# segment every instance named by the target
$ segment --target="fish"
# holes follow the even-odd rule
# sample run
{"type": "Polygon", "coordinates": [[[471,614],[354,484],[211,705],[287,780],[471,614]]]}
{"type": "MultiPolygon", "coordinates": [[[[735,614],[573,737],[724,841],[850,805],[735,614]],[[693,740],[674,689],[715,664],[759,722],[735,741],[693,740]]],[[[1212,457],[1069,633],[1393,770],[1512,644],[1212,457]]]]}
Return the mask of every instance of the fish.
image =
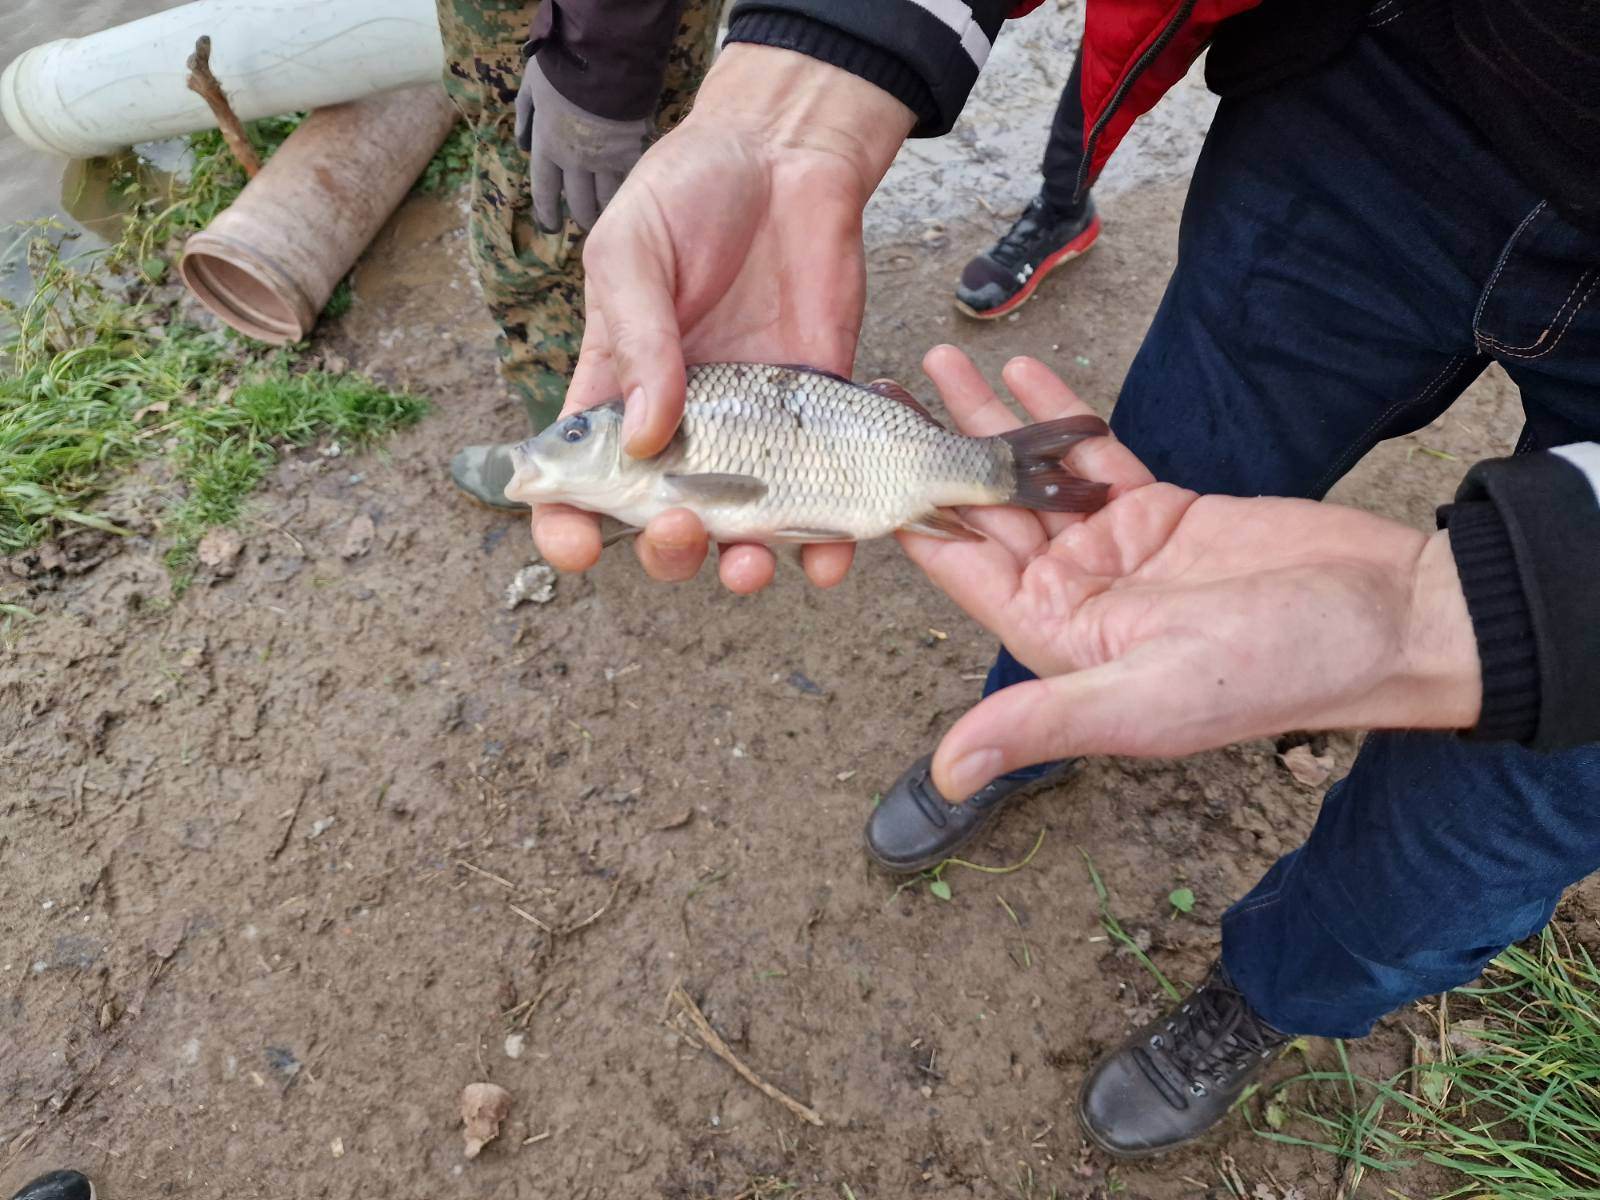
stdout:
{"type": "Polygon", "coordinates": [[[685,507],[698,516],[716,542],[797,543],[858,542],[905,530],[953,540],[981,540],[984,535],[951,510],[963,506],[1013,505],[1050,512],[1092,512],[1105,504],[1109,485],[1075,476],[1059,460],[1076,443],[1110,433],[1098,416],[1076,416],[1021,427],[992,437],[971,438],[945,428],[901,384],[881,379],[865,385],[809,367],[727,362],[689,366],[683,420],[671,443],[653,458],[635,459],[623,452],[621,399],[570,414],[512,449],[514,472],[504,495],[523,504],[562,503],[613,518],[634,531],[668,508],[685,507]]]}

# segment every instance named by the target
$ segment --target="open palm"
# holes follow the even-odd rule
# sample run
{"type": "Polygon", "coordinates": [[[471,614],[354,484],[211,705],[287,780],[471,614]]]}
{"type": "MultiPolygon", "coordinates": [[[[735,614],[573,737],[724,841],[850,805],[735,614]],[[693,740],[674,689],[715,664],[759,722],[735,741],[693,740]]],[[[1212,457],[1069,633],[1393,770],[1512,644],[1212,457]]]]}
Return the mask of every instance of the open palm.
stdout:
{"type": "MultiPolygon", "coordinates": [[[[1042,679],[991,695],[951,730],[935,759],[936,779],[944,795],[964,796],[999,773],[1078,752],[1177,755],[1292,729],[1423,724],[1469,726],[1477,714],[1476,655],[1463,599],[1417,583],[1454,574],[1420,569],[1448,545],[1391,521],[1352,509],[1300,500],[1208,497],[1156,481],[1128,450],[1111,439],[1093,439],[1076,447],[1068,461],[1078,473],[1113,484],[1109,504],[1089,516],[1038,514],[1015,509],[969,510],[963,517],[990,535],[984,542],[948,542],[902,534],[903,545],[929,576],[1042,679]]],[[[991,436],[1018,423],[964,356],[947,346],[931,352],[925,364],[961,430],[991,436]]],[[[1031,416],[1041,421],[1090,411],[1042,364],[1021,358],[1007,366],[1004,379],[1031,416]]]]}

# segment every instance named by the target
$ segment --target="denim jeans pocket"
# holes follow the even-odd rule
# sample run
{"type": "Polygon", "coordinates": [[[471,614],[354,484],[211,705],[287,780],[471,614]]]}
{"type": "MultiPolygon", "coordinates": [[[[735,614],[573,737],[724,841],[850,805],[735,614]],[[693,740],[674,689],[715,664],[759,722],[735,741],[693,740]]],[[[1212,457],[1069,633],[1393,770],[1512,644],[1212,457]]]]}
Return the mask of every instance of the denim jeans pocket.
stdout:
{"type": "Polygon", "coordinates": [[[1561,353],[1594,356],[1600,337],[1600,318],[1594,305],[1600,305],[1600,239],[1575,228],[1543,200],[1526,215],[1507,242],[1481,294],[1472,325],[1475,341],[1483,352],[1498,359],[1520,361],[1543,359],[1561,353]]]}

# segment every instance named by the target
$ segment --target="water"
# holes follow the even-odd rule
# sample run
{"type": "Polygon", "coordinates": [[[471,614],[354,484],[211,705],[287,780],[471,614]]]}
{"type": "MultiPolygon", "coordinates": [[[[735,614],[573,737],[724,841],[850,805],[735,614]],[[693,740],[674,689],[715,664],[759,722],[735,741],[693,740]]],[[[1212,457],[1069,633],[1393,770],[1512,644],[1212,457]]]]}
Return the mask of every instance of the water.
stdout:
{"type": "MultiPolygon", "coordinates": [[[[77,245],[93,245],[116,230],[116,198],[109,185],[116,170],[104,160],[76,162],[40,153],[19,140],[0,121],[0,227],[51,216],[86,232],[77,245]]],[[[36,45],[59,38],[80,36],[177,6],[174,0],[5,0],[6,18],[0,25],[0,70],[20,53],[36,45]]],[[[0,294],[15,297],[25,294],[29,285],[19,262],[0,263],[0,294]]],[[[189,48],[174,47],[173,71],[183,73],[189,48]]],[[[11,240],[0,237],[0,252],[11,240]]]]}

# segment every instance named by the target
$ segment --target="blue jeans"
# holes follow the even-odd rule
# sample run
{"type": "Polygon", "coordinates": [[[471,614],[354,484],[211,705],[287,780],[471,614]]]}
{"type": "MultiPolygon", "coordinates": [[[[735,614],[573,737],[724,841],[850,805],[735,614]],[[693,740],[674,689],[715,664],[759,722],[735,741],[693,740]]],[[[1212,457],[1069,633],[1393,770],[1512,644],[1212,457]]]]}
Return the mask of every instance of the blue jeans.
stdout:
{"type": "MultiPolygon", "coordinates": [[[[1197,166],[1182,219],[1177,267],[1113,412],[1113,429],[1159,477],[1202,492],[1320,497],[1378,441],[1425,427],[1494,359],[1519,386],[1526,419],[1519,450],[1600,437],[1600,238],[1569,225],[1516,176],[1380,32],[1370,31],[1328,67],[1253,96],[1222,102],[1197,166]]],[[[1600,745],[1549,754],[1429,733],[1372,733],[1348,776],[1330,789],[1308,842],[1282,859],[1222,919],[1223,961],[1246,996],[1271,1025],[1293,1034],[1360,1037],[1387,1011],[1472,980],[1501,948],[1542,928],[1565,888],[1600,866],[1600,745]]],[[[985,692],[1031,676],[1002,649],[985,692]]]]}

